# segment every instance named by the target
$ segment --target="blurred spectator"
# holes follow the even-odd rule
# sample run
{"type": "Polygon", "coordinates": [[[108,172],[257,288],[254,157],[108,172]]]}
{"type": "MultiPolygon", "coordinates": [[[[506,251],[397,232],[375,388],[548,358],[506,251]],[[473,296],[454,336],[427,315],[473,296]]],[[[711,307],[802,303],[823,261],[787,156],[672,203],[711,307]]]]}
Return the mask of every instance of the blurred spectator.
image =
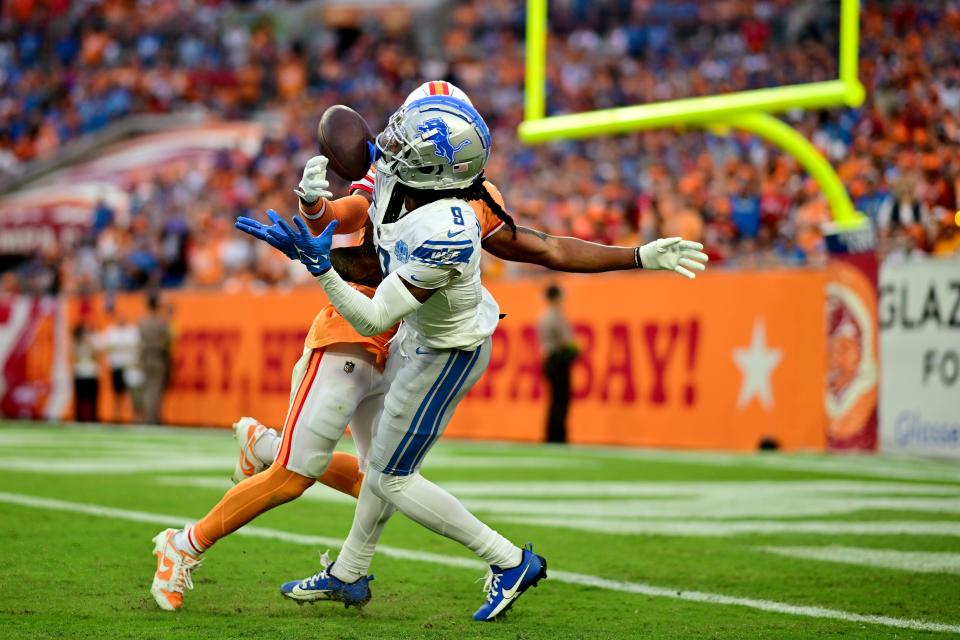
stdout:
{"type": "Polygon", "coordinates": [[[99,351],[96,335],[86,324],[82,323],[74,327],[73,336],[74,403],[75,409],[75,419],[79,422],[98,422],[99,380],[99,351]]]}
{"type": "Polygon", "coordinates": [[[92,228],[94,236],[97,236],[105,229],[113,225],[114,221],[114,212],[102,198],[98,203],[94,212],[92,228]]]}
{"type": "Polygon", "coordinates": [[[578,353],[572,327],[563,312],[563,294],[557,286],[549,286],[545,292],[548,308],[540,320],[538,330],[541,347],[541,352],[544,356],[544,371],[550,391],[549,404],[546,429],[546,438],[548,442],[563,443],[567,441],[567,417],[571,395],[570,378],[571,366],[578,353]]]}
{"type": "MultiPolygon", "coordinates": [[[[107,357],[110,373],[113,394],[113,408],[112,421],[118,422],[122,421],[123,408],[127,398],[138,394],[142,376],[139,366],[140,336],[137,327],[127,320],[123,314],[114,310],[109,317],[107,326],[103,330],[100,337],[100,344],[107,357]]],[[[132,402],[135,410],[139,403],[132,402]]],[[[134,410],[135,421],[139,420],[134,410]]]]}
{"type": "MultiPolygon", "coordinates": [[[[258,152],[225,148],[214,163],[179,166],[140,176],[126,186],[133,202],[130,221],[120,220],[105,202],[97,208],[91,238],[29,262],[18,271],[20,289],[45,293],[80,287],[116,290],[188,285],[210,287],[278,284],[300,273],[268,250],[237,237],[229,225],[236,215],[257,215],[269,207],[290,211],[303,162],[316,151],[315,126],[322,109],[338,101],[355,107],[378,129],[411,89],[427,78],[445,77],[467,90],[490,126],[495,139],[488,174],[498,184],[519,223],[600,242],[635,243],[677,233],[705,242],[714,263],[734,265],[818,264],[825,248],[819,224],[830,216],[822,193],[794,160],[749,134],[659,130],[607,138],[523,146],[514,135],[523,113],[524,3],[519,0],[467,0],[451,4],[442,29],[405,11],[355,12],[338,24],[313,22],[275,29],[286,2],[244,3],[244,12],[227,3],[193,0],[183,3],[22,3],[3,7],[0,20],[0,171],[17,171],[25,162],[54,155],[68,141],[132,114],[202,110],[223,118],[257,117],[275,124],[258,152]]],[[[598,0],[549,3],[547,111],[563,113],[837,78],[838,1],[598,0]]],[[[910,227],[915,251],[956,254],[955,232],[941,221],[957,210],[960,181],[960,7],[957,3],[937,0],[869,0],[863,3],[860,76],[869,97],[861,108],[790,114],[784,117],[831,159],[860,209],[874,221],[887,248],[910,227]]],[[[488,261],[491,273],[523,274],[531,268],[488,261]]]]}
{"type": "Polygon", "coordinates": [[[172,339],[168,316],[161,308],[157,294],[149,294],[148,299],[148,313],[139,323],[140,354],[139,367],[143,374],[142,394],[143,420],[145,424],[162,424],[161,412],[163,399],[170,374],[170,360],[172,339]]]}

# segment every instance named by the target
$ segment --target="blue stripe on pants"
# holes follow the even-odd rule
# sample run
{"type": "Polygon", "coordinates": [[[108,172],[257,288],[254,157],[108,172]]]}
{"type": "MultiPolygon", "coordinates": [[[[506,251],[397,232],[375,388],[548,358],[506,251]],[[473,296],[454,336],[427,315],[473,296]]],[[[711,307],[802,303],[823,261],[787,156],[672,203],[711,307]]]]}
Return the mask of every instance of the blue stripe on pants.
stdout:
{"type": "MultiPolygon", "coordinates": [[[[420,451],[429,446],[434,423],[439,420],[438,414],[441,408],[447,404],[447,399],[455,394],[458,382],[463,376],[464,371],[469,365],[474,353],[462,351],[454,351],[451,356],[447,366],[438,378],[439,386],[433,394],[428,393],[421,404],[404,440],[408,444],[398,448],[384,472],[391,475],[409,475],[415,467],[414,463],[420,451]]],[[[436,387],[436,382],[431,391],[436,387]]]]}
{"type": "Polygon", "coordinates": [[[439,436],[439,430],[445,414],[449,406],[460,391],[463,385],[470,374],[480,355],[482,347],[475,350],[468,364],[456,384],[454,389],[440,408],[435,417],[429,437],[415,457],[413,462],[410,466],[411,470],[416,468],[421,464],[422,460],[426,453],[439,436]]]}
{"type": "Polygon", "coordinates": [[[425,396],[412,420],[410,427],[401,440],[385,468],[383,473],[390,473],[395,467],[401,455],[405,452],[426,408],[440,386],[443,382],[451,366],[454,362],[455,352],[451,352],[448,356],[447,360],[441,372],[425,396]]]}

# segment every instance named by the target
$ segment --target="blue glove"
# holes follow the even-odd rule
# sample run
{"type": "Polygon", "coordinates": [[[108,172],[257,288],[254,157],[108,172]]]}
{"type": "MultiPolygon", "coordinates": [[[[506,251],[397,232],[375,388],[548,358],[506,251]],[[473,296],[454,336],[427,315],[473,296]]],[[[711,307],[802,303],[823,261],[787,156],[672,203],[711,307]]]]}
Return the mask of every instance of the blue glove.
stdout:
{"type": "Polygon", "coordinates": [[[323,274],[331,268],[330,255],[333,236],[338,223],[336,220],[332,221],[319,236],[313,236],[300,216],[294,216],[293,220],[297,228],[296,232],[283,220],[266,230],[267,242],[276,247],[292,247],[297,259],[306,266],[308,271],[315,276],[323,274]]]}
{"type": "Polygon", "coordinates": [[[245,217],[238,217],[234,224],[236,228],[258,239],[266,242],[283,253],[292,260],[299,260],[299,255],[293,243],[289,242],[285,233],[279,233],[275,236],[267,233],[271,230],[282,232],[288,229],[292,235],[293,231],[286,222],[271,209],[265,212],[273,224],[269,227],[256,220],[245,217]]]}

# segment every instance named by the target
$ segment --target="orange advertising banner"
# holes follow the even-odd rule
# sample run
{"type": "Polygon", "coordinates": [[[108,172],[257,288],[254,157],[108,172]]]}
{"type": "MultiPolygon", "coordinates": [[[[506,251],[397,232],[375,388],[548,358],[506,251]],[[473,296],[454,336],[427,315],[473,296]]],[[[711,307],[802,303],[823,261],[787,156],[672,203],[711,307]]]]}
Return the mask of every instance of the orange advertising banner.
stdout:
{"type": "MultiPolygon", "coordinates": [[[[679,281],[671,274],[620,275],[560,278],[554,281],[565,290],[567,316],[574,325],[581,353],[572,370],[572,402],[568,431],[570,441],[577,443],[751,450],[764,438],[773,438],[785,449],[823,448],[825,428],[823,393],[825,370],[824,305],[824,276],[817,272],[736,273],[711,274],[691,282],[679,281]]],[[[535,325],[543,309],[543,283],[517,282],[490,287],[506,315],[494,338],[494,350],[488,371],[462,405],[447,432],[454,436],[532,440],[544,439],[547,388],[541,374],[535,325]]]]}
{"type": "MultiPolygon", "coordinates": [[[[490,368],[458,410],[446,434],[456,437],[534,441],[544,440],[548,389],[544,378],[536,328],[545,307],[543,291],[548,282],[562,287],[581,353],[573,366],[569,440],[576,443],[752,450],[764,439],[774,439],[783,449],[823,449],[826,430],[824,398],[826,360],[825,275],[817,271],[717,272],[688,283],[671,274],[565,276],[543,281],[499,282],[488,286],[506,315],[494,336],[490,368]]],[[[252,415],[270,425],[282,424],[289,395],[290,373],[312,318],[326,300],[320,290],[299,289],[291,292],[239,293],[171,293],[164,298],[171,306],[175,337],[174,364],[164,414],[166,421],[175,424],[228,425],[242,415],[252,415]]],[[[134,318],[142,313],[142,298],[121,297],[117,307],[134,318]]],[[[101,404],[109,416],[109,389],[101,404]]]]}
{"type": "MultiPolygon", "coordinates": [[[[254,416],[273,427],[283,424],[289,399],[292,368],[303,351],[303,342],[315,314],[328,301],[320,288],[254,293],[165,292],[161,299],[170,315],[174,341],[171,371],[162,413],[164,423],[195,426],[228,426],[242,416],[254,416]]],[[[120,295],[116,301],[116,309],[127,319],[139,319],[145,313],[145,299],[138,295],[120,295]]],[[[99,300],[88,306],[74,301],[73,316],[87,316],[95,327],[102,327],[107,323],[99,300]]],[[[105,373],[101,378],[100,416],[111,418],[112,402],[109,380],[105,373]]]]}

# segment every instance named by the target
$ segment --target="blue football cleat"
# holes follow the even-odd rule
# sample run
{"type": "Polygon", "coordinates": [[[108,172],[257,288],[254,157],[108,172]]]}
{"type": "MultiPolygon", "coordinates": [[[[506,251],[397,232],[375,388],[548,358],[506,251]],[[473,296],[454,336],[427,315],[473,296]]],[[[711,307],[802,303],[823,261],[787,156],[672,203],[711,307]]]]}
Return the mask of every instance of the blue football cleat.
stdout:
{"type": "Polygon", "coordinates": [[[547,562],[545,558],[532,552],[532,544],[528,543],[522,551],[522,562],[516,567],[504,569],[491,565],[490,570],[487,575],[484,589],[487,593],[486,601],[473,615],[473,619],[477,621],[492,621],[509,609],[525,590],[531,587],[535,587],[540,580],[547,577],[547,562]]]}
{"type": "Polygon", "coordinates": [[[372,596],[368,583],[374,579],[373,575],[362,578],[352,583],[345,583],[329,573],[333,565],[329,561],[326,553],[320,558],[323,568],[313,576],[297,581],[288,582],[281,585],[280,590],[282,595],[295,601],[299,604],[324,600],[343,602],[346,607],[353,606],[361,607],[368,603],[372,596]]]}

